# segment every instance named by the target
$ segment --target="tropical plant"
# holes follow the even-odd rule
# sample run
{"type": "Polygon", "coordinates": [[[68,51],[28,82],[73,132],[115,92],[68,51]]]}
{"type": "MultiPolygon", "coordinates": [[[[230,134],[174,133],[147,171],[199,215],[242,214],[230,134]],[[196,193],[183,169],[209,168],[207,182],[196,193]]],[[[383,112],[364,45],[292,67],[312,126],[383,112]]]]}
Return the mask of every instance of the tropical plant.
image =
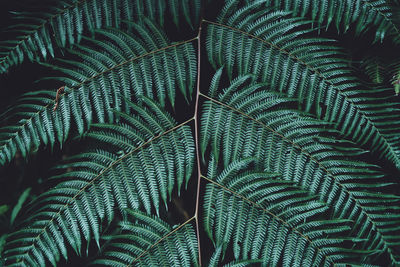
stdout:
{"type": "Polygon", "coordinates": [[[400,118],[398,82],[399,5],[398,1],[384,0],[228,0],[224,1],[178,0],[47,0],[39,4],[25,6],[23,11],[13,12],[13,19],[0,46],[0,70],[5,80],[10,74],[11,84],[22,83],[14,75],[20,69],[34,70],[39,79],[34,90],[28,89],[1,113],[0,142],[0,163],[2,167],[3,198],[0,208],[1,235],[0,240],[1,264],[7,266],[83,265],[140,266],[400,266],[400,118]]]}

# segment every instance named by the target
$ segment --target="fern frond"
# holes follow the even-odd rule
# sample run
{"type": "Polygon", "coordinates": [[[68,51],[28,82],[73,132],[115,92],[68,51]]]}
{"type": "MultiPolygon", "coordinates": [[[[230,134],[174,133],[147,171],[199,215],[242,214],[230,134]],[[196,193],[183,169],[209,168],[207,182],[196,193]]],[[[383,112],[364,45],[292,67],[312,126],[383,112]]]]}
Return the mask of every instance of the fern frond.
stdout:
{"type": "Polygon", "coordinates": [[[22,265],[26,264],[43,266],[47,260],[54,265],[62,255],[66,259],[67,243],[80,255],[82,248],[82,240],[90,241],[93,237],[98,245],[103,222],[109,224],[113,218],[115,209],[121,210],[129,207],[137,209],[143,206],[147,213],[151,213],[153,206],[158,214],[160,195],[166,206],[167,196],[176,187],[181,188],[184,178],[189,179],[192,172],[194,161],[194,145],[190,128],[186,123],[178,125],[150,99],[143,99],[145,104],[143,108],[131,103],[129,104],[135,115],[118,114],[121,118],[120,127],[107,125],[94,125],[95,132],[87,134],[89,138],[101,139],[95,150],[79,154],[73,157],[66,163],[57,168],[62,173],[51,178],[59,181],[57,186],[44,193],[35,200],[30,207],[31,214],[22,224],[20,230],[9,235],[6,249],[4,253],[7,262],[22,265]]]}
{"type": "Polygon", "coordinates": [[[173,16],[173,20],[177,27],[181,16],[183,15],[185,19],[192,27],[199,22],[201,0],[191,1],[191,5],[187,0],[175,0],[171,1],[159,0],[148,0],[144,1],[134,0],[66,0],[64,1],[52,1],[43,6],[42,12],[15,12],[16,25],[12,26],[9,30],[15,34],[15,38],[1,42],[0,47],[0,73],[4,73],[12,66],[22,63],[27,56],[30,61],[45,59],[50,56],[54,57],[55,50],[59,47],[71,46],[79,42],[85,32],[92,32],[96,29],[111,27],[122,27],[121,21],[137,21],[140,23],[146,18],[150,19],[162,25],[164,24],[166,8],[167,2],[169,5],[169,12],[173,16]]]}
{"type": "Polygon", "coordinates": [[[267,1],[266,6],[290,12],[295,16],[308,17],[317,25],[315,27],[328,29],[331,24],[334,24],[337,30],[345,32],[350,29],[354,29],[355,34],[359,35],[371,29],[375,30],[375,38],[374,42],[378,41],[382,42],[385,37],[389,36],[397,42],[400,40],[400,29],[394,20],[394,15],[390,4],[384,0],[356,0],[352,1],[332,0],[327,1],[311,0],[275,0],[271,1],[267,1]]]}
{"type": "Polygon", "coordinates": [[[31,151],[38,148],[41,143],[53,145],[57,140],[60,144],[64,143],[69,133],[71,123],[75,124],[80,135],[83,133],[93,121],[104,122],[112,122],[114,118],[112,109],[123,111],[128,108],[128,104],[122,105],[123,99],[133,100],[145,96],[156,99],[164,106],[168,98],[174,106],[177,87],[187,99],[191,97],[195,82],[196,72],[196,58],[193,46],[189,41],[172,44],[154,23],[147,19],[143,19],[143,24],[130,24],[136,32],[135,36],[113,29],[95,31],[97,35],[106,40],[101,42],[93,39],[88,39],[89,46],[79,46],[70,52],[79,58],[75,60],[58,59],[58,65],[50,65],[64,76],[48,78],[62,82],[64,86],[64,93],[60,94],[56,109],[52,111],[56,92],[42,91],[26,94],[16,106],[7,112],[3,117],[13,117],[14,123],[0,129],[2,133],[0,137],[0,164],[4,164],[13,158],[17,150],[21,151],[24,157],[31,151]],[[145,32],[147,35],[139,35],[145,32]]]}
{"type": "MultiPolygon", "coordinates": [[[[60,112],[53,112],[48,107],[52,106],[56,93],[49,91],[37,91],[25,94],[18,102],[17,104],[7,111],[7,113],[2,115],[4,121],[13,119],[13,121],[17,123],[7,126],[0,127],[0,145],[1,149],[0,158],[0,163],[3,165],[14,157],[15,153],[19,150],[24,158],[29,152],[38,148],[41,143],[53,145],[56,141],[56,137],[60,141],[64,141],[69,132],[70,126],[69,113],[60,112]],[[54,127],[55,123],[59,127],[54,127]]],[[[63,111],[68,106],[66,102],[70,99],[65,98],[60,100],[60,105],[63,111]]]]}
{"type": "MultiPolygon", "coordinates": [[[[258,259],[251,259],[249,260],[237,260],[223,265],[223,267],[239,267],[252,266],[253,264],[257,264],[262,263],[262,260],[258,259]]],[[[220,260],[221,261],[222,250],[222,246],[218,246],[215,250],[210,259],[208,266],[211,267],[216,267],[221,266],[220,260]]]]}
{"type": "Polygon", "coordinates": [[[196,236],[193,228],[191,222],[194,218],[190,219],[181,225],[172,227],[160,219],[136,210],[126,210],[127,216],[119,225],[120,229],[120,233],[107,237],[108,241],[102,249],[101,255],[90,264],[105,266],[198,266],[197,254],[198,246],[196,236]]]}
{"type": "Polygon", "coordinates": [[[387,70],[386,69],[386,65],[380,57],[376,56],[367,56],[369,57],[365,57],[361,63],[362,68],[368,76],[371,82],[372,82],[377,85],[380,85],[385,82],[387,70]]]}
{"type": "Polygon", "coordinates": [[[398,96],[400,93],[400,61],[397,59],[396,59],[392,61],[388,68],[389,68],[390,72],[389,70],[390,80],[392,85],[396,96],[398,96]]]}
{"type": "Polygon", "coordinates": [[[213,87],[209,90],[215,94],[211,97],[203,95],[207,100],[203,107],[202,127],[200,145],[203,157],[209,146],[217,162],[221,154],[225,168],[232,162],[242,158],[253,157],[259,159],[258,169],[281,174],[284,180],[294,181],[298,185],[320,197],[320,200],[332,206],[334,216],[338,218],[347,218],[356,222],[354,231],[358,232],[360,238],[367,238],[366,246],[367,250],[385,250],[391,258],[394,263],[398,263],[400,259],[396,246],[400,240],[400,230],[393,221],[400,221],[400,216],[397,212],[400,207],[400,197],[383,193],[386,187],[392,185],[381,181],[385,176],[380,169],[375,166],[360,161],[353,155],[359,155],[359,149],[352,147],[350,142],[347,142],[346,150],[338,150],[334,148],[338,145],[338,132],[331,130],[328,123],[314,119],[306,114],[290,108],[296,104],[294,100],[285,98],[278,94],[265,89],[265,85],[252,82],[251,76],[242,76],[232,81],[232,85],[218,94],[213,87]]]}
{"type": "MultiPolygon", "coordinates": [[[[248,159],[233,162],[215,177],[205,179],[211,182],[207,185],[205,194],[207,201],[204,213],[204,222],[206,229],[214,229],[207,234],[215,241],[215,246],[225,252],[228,245],[232,243],[235,259],[262,259],[262,266],[279,266],[281,261],[282,266],[330,266],[337,263],[357,262],[357,257],[371,252],[354,249],[348,246],[346,242],[359,243],[359,239],[352,237],[347,237],[351,228],[348,220],[327,218],[329,208],[323,203],[318,201],[318,197],[310,195],[299,187],[294,186],[288,181],[280,180],[278,174],[249,171],[245,171],[254,160],[248,159]]],[[[209,169],[209,174],[214,174],[219,171],[209,169]]],[[[216,168],[216,163],[211,163],[209,168],[216,168]]]]}
{"type": "MultiPolygon", "coordinates": [[[[0,266],[42,266],[74,263],[77,257],[90,258],[92,265],[133,266],[349,266],[400,265],[400,196],[398,192],[400,168],[400,104],[389,85],[392,81],[396,93],[400,92],[400,69],[394,49],[400,42],[400,0],[228,0],[212,3],[208,0],[43,0],[29,11],[14,14],[22,22],[10,27],[4,42],[0,41],[0,74],[28,58],[35,63],[50,68],[53,76],[42,79],[54,89],[28,92],[0,115],[0,165],[21,174],[14,184],[25,187],[23,179],[35,167],[21,163],[20,154],[25,159],[45,147],[63,146],[54,155],[64,160],[51,169],[50,182],[32,181],[18,200],[17,194],[7,192],[5,205],[0,205],[0,266]],[[70,146],[73,140],[88,147],[70,146]],[[212,78],[208,92],[203,82],[212,78]],[[9,203],[16,203],[14,210],[6,211],[9,203]],[[369,75],[375,84],[362,81],[369,75]],[[352,44],[351,35],[362,36],[352,44]],[[379,69],[379,60],[389,62],[379,69]],[[333,36],[339,40],[325,39],[323,35],[333,36]],[[375,44],[362,42],[371,38],[375,44]]],[[[40,172],[48,165],[45,154],[40,163],[40,172]]],[[[16,87],[15,79],[12,75],[4,80],[16,87]]]]}
{"type": "MultiPolygon", "coordinates": [[[[370,90],[357,81],[341,51],[333,41],[315,38],[311,39],[303,37],[304,33],[309,31],[302,28],[306,24],[302,19],[288,17],[288,13],[278,11],[265,14],[265,10],[254,5],[249,5],[235,12],[225,12],[219,18],[218,22],[208,22],[207,50],[209,59],[214,67],[225,66],[230,78],[235,73],[242,75],[252,73],[257,76],[258,80],[269,84],[271,89],[277,91],[285,93],[288,97],[297,97],[299,109],[316,114],[317,118],[333,123],[334,127],[347,137],[366,149],[370,149],[375,156],[391,162],[400,170],[400,142],[398,135],[400,128],[399,122],[396,118],[400,115],[398,104],[390,97],[376,98],[376,90],[370,90]]],[[[380,89],[383,95],[387,94],[391,89],[380,89]]]]}

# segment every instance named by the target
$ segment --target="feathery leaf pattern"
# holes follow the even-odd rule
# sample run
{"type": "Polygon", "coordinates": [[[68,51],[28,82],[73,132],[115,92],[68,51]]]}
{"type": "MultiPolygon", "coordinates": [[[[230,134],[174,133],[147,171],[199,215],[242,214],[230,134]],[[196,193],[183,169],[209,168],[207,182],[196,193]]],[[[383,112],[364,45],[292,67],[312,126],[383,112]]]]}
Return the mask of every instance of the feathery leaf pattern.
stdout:
{"type": "Polygon", "coordinates": [[[399,101],[393,93],[398,91],[399,0],[342,0],[227,0],[223,1],[195,0],[45,0],[35,8],[13,14],[19,22],[11,21],[9,40],[0,43],[0,72],[4,73],[28,59],[49,69],[37,83],[40,90],[29,90],[0,114],[0,165],[5,171],[17,167],[26,172],[37,157],[55,156],[56,163],[39,162],[41,168],[51,168],[44,181],[29,173],[29,184],[21,178],[8,180],[11,186],[18,182],[18,194],[0,205],[0,266],[53,266],[78,262],[82,265],[109,266],[394,266],[400,265],[400,197],[398,193],[400,168],[399,101]]]}

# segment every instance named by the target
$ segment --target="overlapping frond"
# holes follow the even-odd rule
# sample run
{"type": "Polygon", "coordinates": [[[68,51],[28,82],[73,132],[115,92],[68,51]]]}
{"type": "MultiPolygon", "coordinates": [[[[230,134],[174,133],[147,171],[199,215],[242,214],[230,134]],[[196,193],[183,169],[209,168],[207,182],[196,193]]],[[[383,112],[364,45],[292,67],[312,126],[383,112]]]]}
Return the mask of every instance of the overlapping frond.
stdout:
{"type": "Polygon", "coordinates": [[[253,73],[260,81],[269,83],[272,90],[283,92],[289,97],[297,97],[299,108],[307,112],[312,112],[320,119],[333,123],[334,127],[346,137],[350,138],[360,146],[372,151],[376,157],[388,160],[400,169],[400,139],[398,134],[400,127],[398,118],[400,114],[398,104],[394,101],[391,89],[370,90],[357,81],[339,47],[332,41],[321,39],[303,37],[304,33],[309,32],[307,23],[300,19],[290,17],[287,13],[280,11],[266,12],[264,7],[260,8],[260,4],[251,4],[236,11],[227,5],[216,23],[210,21],[208,26],[207,47],[209,61],[215,66],[225,66],[230,78],[235,73],[242,75],[253,73]],[[377,98],[378,93],[383,96],[377,98]]]}
{"type": "Polygon", "coordinates": [[[298,16],[310,18],[314,22],[316,27],[327,29],[333,23],[337,30],[345,32],[349,29],[354,29],[354,32],[358,35],[372,29],[375,33],[375,41],[382,41],[385,37],[389,36],[395,41],[400,41],[400,29],[394,20],[394,15],[390,4],[384,0],[356,0],[352,1],[332,0],[327,1],[311,0],[273,0],[267,1],[266,6],[271,6],[278,9],[292,12],[293,16],[298,16]]]}
{"type": "Polygon", "coordinates": [[[192,1],[190,5],[188,0],[175,0],[171,1],[161,0],[67,0],[57,1],[51,0],[40,3],[43,7],[40,11],[32,12],[14,12],[16,20],[15,25],[10,26],[9,30],[15,34],[15,38],[2,41],[0,45],[0,73],[6,72],[11,66],[21,63],[27,56],[31,61],[36,60],[45,59],[50,56],[54,57],[55,50],[60,47],[72,46],[74,44],[79,43],[84,33],[92,32],[96,29],[108,27],[121,27],[121,21],[125,20],[142,22],[145,17],[163,25],[167,10],[173,18],[174,22],[177,26],[181,15],[192,27],[199,22],[201,0],[192,1]]]}
{"type": "Polygon", "coordinates": [[[311,193],[319,196],[320,200],[332,206],[334,217],[355,220],[354,229],[361,238],[367,239],[365,245],[367,249],[385,250],[394,263],[399,263],[400,253],[397,248],[400,240],[400,228],[396,225],[399,221],[400,197],[383,193],[390,184],[382,181],[385,174],[377,167],[356,159],[362,152],[348,141],[339,141],[338,133],[330,129],[329,124],[315,119],[289,107],[296,106],[296,101],[267,90],[266,85],[252,82],[252,76],[244,76],[236,78],[229,87],[218,92],[219,71],[213,80],[209,96],[203,96],[212,101],[206,101],[203,108],[201,137],[200,144],[203,157],[209,146],[217,162],[221,156],[225,167],[231,162],[243,158],[254,157],[259,160],[258,169],[281,174],[284,180],[293,181],[311,193]],[[346,142],[346,150],[336,149],[341,142],[346,142]]]}
{"type": "MultiPolygon", "coordinates": [[[[262,263],[262,260],[258,259],[249,259],[245,260],[237,260],[224,265],[222,266],[225,267],[239,267],[252,266],[253,264],[257,264],[262,263]]],[[[218,246],[210,258],[210,260],[208,264],[209,267],[216,267],[221,266],[222,246],[218,246]]]]}
{"type": "Polygon", "coordinates": [[[367,56],[369,57],[365,57],[361,63],[362,68],[369,78],[370,81],[376,85],[381,85],[387,80],[386,77],[387,73],[386,66],[387,66],[381,58],[376,56],[367,56]]]}
{"type": "Polygon", "coordinates": [[[56,64],[50,66],[59,71],[62,76],[49,78],[55,79],[63,84],[63,91],[56,92],[42,91],[28,93],[15,105],[1,116],[3,120],[12,118],[10,124],[0,128],[0,161],[2,165],[10,161],[19,149],[24,157],[31,151],[38,148],[41,143],[53,145],[57,140],[61,145],[68,137],[71,125],[75,125],[77,130],[81,135],[93,121],[102,122],[112,122],[114,118],[112,109],[123,111],[127,109],[127,104],[122,104],[124,99],[132,100],[145,96],[158,100],[163,107],[168,99],[174,106],[177,89],[187,98],[191,98],[196,76],[196,58],[193,46],[189,41],[171,44],[163,32],[153,23],[149,20],[143,18],[143,24],[130,24],[135,33],[131,35],[115,29],[100,30],[96,31],[96,36],[105,39],[101,42],[93,39],[88,39],[88,46],[78,46],[69,52],[78,58],[74,60],[58,59],[56,64]],[[53,105],[55,98],[57,106],[53,105]]]}
{"type": "Polygon", "coordinates": [[[67,259],[67,247],[68,243],[80,255],[84,239],[88,242],[93,238],[98,245],[103,223],[110,224],[116,209],[122,210],[129,207],[134,209],[143,208],[150,214],[154,208],[158,213],[161,198],[166,205],[168,195],[176,187],[180,190],[182,184],[190,178],[194,161],[194,147],[190,127],[184,124],[179,125],[154,102],[144,97],[142,106],[128,103],[134,115],[129,115],[117,112],[121,119],[118,125],[96,125],[88,137],[102,140],[95,149],[74,156],[57,168],[63,172],[51,178],[59,181],[58,185],[39,196],[30,207],[31,214],[22,224],[20,229],[9,236],[4,254],[7,262],[20,266],[28,265],[43,266],[48,261],[55,265],[61,256],[67,259]]]}
{"type": "Polygon", "coordinates": [[[348,242],[358,243],[359,239],[347,236],[350,230],[350,221],[343,219],[329,219],[328,206],[318,200],[317,196],[309,195],[307,191],[295,186],[290,182],[280,179],[279,175],[273,173],[246,171],[253,159],[232,162],[223,171],[218,172],[215,162],[210,162],[207,176],[212,176],[213,183],[207,184],[205,198],[204,222],[207,233],[214,240],[216,248],[221,247],[224,254],[228,244],[232,243],[235,259],[262,259],[262,266],[331,266],[335,263],[357,262],[361,254],[370,252],[352,249],[353,244],[349,246],[348,242]]]}
{"type": "Polygon", "coordinates": [[[119,224],[119,233],[107,237],[108,242],[102,247],[101,255],[91,263],[92,265],[107,266],[198,266],[197,254],[198,246],[196,236],[192,225],[191,224],[192,219],[179,226],[172,227],[161,219],[146,214],[136,210],[127,210],[125,214],[129,215],[119,224]]]}
{"type": "Polygon", "coordinates": [[[74,148],[66,152],[77,153],[52,169],[51,187],[26,206],[21,206],[28,193],[24,193],[16,207],[20,215],[9,213],[16,231],[0,236],[0,264],[14,266],[39,266],[56,265],[60,260],[82,255],[87,257],[99,247],[99,253],[91,264],[117,266],[197,266],[206,263],[212,266],[370,266],[382,260],[385,265],[400,266],[400,197],[396,191],[400,169],[400,106],[391,88],[383,88],[391,78],[396,92],[400,92],[399,64],[383,52],[360,52],[349,60],[338,42],[317,37],[321,30],[336,26],[339,32],[376,33],[375,42],[388,37],[399,43],[399,0],[371,0],[228,0],[215,4],[208,0],[42,0],[47,7],[36,13],[16,13],[23,23],[10,28],[17,36],[0,45],[0,73],[26,59],[41,61],[51,56],[63,55],[50,63],[39,63],[51,68],[56,77],[43,78],[55,83],[59,90],[30,92],[0,115],[0,166],[11,161],[19,150],[24,158],[43,146],[65,145],[71,135],[88,145],[87,149],[74,148]],[[383,69],[375,58],[360,63],[373,83],[367,84],[358,79],[366,76],[352,70],[364,55],[385,55],[393,64],[383,69]],[[216,20],[213,9],[201,13],[209,19],[200,22],[200,6],[209,3],[210,8],[223,6],[216,20]],[[193,38],[173,43],[167,36],[175,40],[183,39],[179,34],[198,26],[193,38]],[[173,226],[160,219],[160,214],[169,221],[175,221],[175,211],[186,218],[184,223],[173,226]],[[207,68],[211,66],[217,69],[207,94],[203,83],[213,71],[207,68]],[[179,102],[195,107],[178,107],[179,102]],[[198,183],[188,183],[194,175],[198,183]],[[195,135],[188,123],[194,123],[195,135]],[[208,244],[215,247],[210,249],[202,249],[208,244]],[[181,196],[182,190],[191,190],[181,196]]]}
{"type": "Polygon", "coordinates": [[[389,70],[390,80],[393,86],[396,95],[397,97],[400,93],[400,60],[396,58],[395,58],[388,67],[389,70]]]}

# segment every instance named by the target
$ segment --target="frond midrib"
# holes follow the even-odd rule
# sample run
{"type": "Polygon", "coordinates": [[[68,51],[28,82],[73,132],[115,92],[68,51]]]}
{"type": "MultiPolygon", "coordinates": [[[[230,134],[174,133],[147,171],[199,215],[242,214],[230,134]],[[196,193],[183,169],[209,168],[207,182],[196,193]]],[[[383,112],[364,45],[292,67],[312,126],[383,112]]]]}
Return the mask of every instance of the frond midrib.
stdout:
{"type": "MultiPolygon", "coordinates": [[[[350,99],[338,89],[336,85],[330,81],[320,72],[302,60],[298,58],[288,51],[283,49],[278,46],[259,37],[247,32],[237,28],[224,24],[203,19],[204,22],[211,24],[234,31],[240,33],[270,46],[271,47],[276,49],[285,54],[289,57],[303,65],[307,69],[313,72],[323,80],[334,89],[340,95],[345,99],[345,101],[349,102],[352,106],[371,126],[376,132],[379,137],[384,143],[386,147],[388,147],[391,153],[390,153],[394,158],[396,166],[400,166],[400,159],[396,152],[387,140],[387,139],[380,131],[366,114],[350,99]]],[[[347,135],[343,130],[339,130],[342,134],[347,135]]]]}
{"type": "Polygon", "coordinates": [[[350,197],[360,209],[361,211],[366,217],[371,224],[374,230],[385,245],[385,247],[388,251],[391,257],[395,257],[392,253],[392,249],[387,244],[375,222],[364,209],[364,207],[359,203],[357,199],[354,198],[353,194],[346,189],[342,184],[337,181],[332,173],[327,169],[326,169],[322,163],[305,150],[302,147],[275,130],[263,123],[247,114],[237,109],[219,101],[204,94],[200,93],[200,97],[201,96],[215,103],[228,108],[241,115],[259,124],[268,130],[277,135],[284,140],[288,141],[292,145],[298,149],[304,154],[317,164],[337,185],[341,187],[343,191],[347,193],[350,197]]]}

